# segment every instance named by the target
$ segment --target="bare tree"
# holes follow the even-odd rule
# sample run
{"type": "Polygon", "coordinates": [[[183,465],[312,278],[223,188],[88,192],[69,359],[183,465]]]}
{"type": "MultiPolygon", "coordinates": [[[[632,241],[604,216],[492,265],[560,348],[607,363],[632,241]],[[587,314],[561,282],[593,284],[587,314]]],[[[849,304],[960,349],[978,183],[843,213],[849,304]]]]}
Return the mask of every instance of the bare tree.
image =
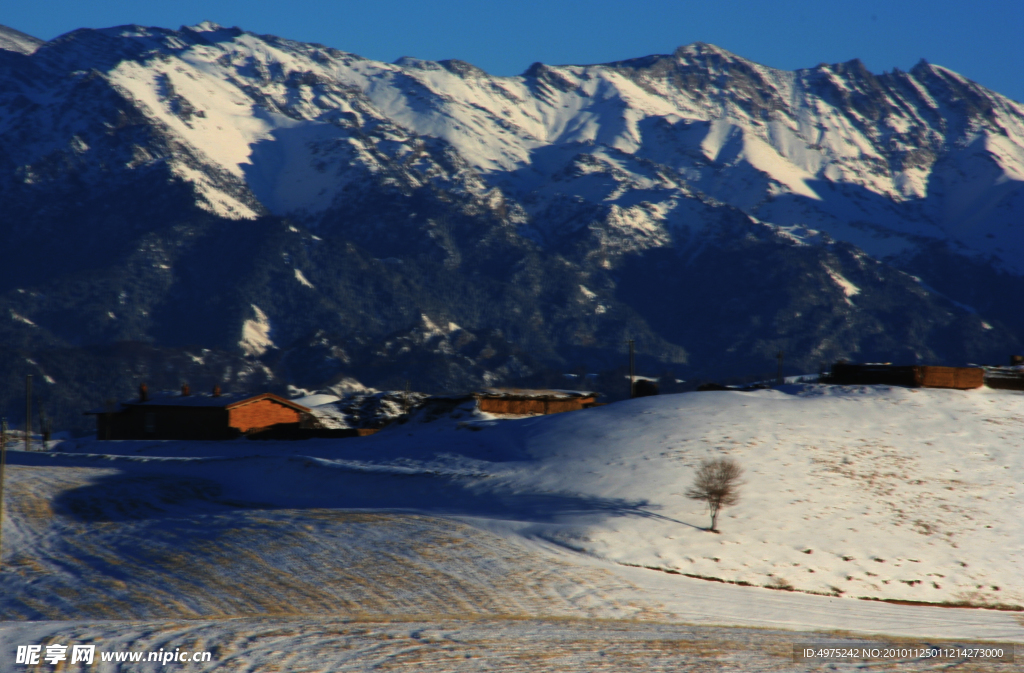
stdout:
{"type": "Polygon", "coordinates": [[[730,458],[719,458],[710,460],[703,460],[697,471],[693,484],[685,493],[688,498],[706,502],[711,515],[711,524],[709,531],[718,532],[716,525],[719,512],[722,507],[733,506],[739,502],[739,488],[742,484],[740,478],[743,471],[737,462],[730,458]]]}

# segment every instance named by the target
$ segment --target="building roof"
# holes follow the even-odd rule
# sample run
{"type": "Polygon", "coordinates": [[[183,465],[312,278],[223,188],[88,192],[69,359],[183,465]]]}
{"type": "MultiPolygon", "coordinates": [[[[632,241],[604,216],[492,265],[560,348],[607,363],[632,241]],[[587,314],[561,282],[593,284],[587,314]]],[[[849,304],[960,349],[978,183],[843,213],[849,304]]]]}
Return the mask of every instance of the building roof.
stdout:
{"type": "Polygon", "coordinates": [[[263,393],[255,395],[238,393],[215,396],[207,393],[198,393],[187,395],[170,392],[153,393],[146,402],[136,399],[120,402],[117,409],[94,409],[84,413],[93,414],[116,413],[130,407],[198,407],[231,409],[262,400],[268,399],[292,408],[300,412],[309,413],[309,408],[295,402],[271,393],[263,393]]]}
{"type": "Polygon", "coordinates": [[[331,394],[318,393],[301,397],[293,398],[291,401],[302,406],[312,408],[340,401],[341,397],[331,394]]]}
{"type": "Polygon", "coordinates": [[[559,399],[564,400],[597,396],[595,392],[554,389],[532,389],[510,388],[485,388],[474,396],[492,399],[559,399]]]}

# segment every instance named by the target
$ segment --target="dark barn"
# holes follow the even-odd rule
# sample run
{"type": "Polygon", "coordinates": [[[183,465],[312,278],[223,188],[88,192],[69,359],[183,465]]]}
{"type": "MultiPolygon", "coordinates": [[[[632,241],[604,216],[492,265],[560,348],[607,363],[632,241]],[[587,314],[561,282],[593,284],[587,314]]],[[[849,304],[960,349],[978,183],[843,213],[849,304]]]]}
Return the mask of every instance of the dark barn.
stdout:
{"type": "Polygon", "coordinates": [[[984,366],[984,375],[985,385],[991,388],[1014,390],[1024,390],[1024,356],[1015,355],[1010,357],[1010,366],[984,366]]]}
{"type": "Polygon", "coordinates": [[[836,363],[832,368],[829,382],[835,384],[858,385],[894,385],[912,387],[948,388],[964,390],[982,387],[984,383],[984,371],[979,367],[898,366],[878,364],[858,364],[836,363]]]}
{"type": "Polygon", "coordinates": [[[157,394],[150,398],[143,389],[138,400],[121,403],[113,410],[96,410],[85,413],[97,416],[97,438],[115,440],[141,439],[208,440],[224,440],[271,430],[296,429],[309,417],[309,409],[271,393],[254,395],[189,394],[186,386],[181,394],[157,394]]]}

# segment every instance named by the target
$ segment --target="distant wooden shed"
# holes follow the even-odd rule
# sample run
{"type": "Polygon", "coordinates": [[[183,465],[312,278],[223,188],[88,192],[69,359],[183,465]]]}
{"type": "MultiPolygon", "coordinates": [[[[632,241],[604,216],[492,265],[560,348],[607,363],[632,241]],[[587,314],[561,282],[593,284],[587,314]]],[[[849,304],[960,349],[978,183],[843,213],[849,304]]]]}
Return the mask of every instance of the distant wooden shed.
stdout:
{"type": "Polygon", "coordinates": [[[186,386],[182,394],[157,394],[150,397],[143,391],[139,399],[122,403],[111,409],[94,410],[85,413],[97,416],[97,438],[115,440],[140,439],[211,440],[230,439],[263,431],[297,428],[310,416],[308,408],[271,393],[251,395],[188,394],[186,386]]]}
{"type": "Polygon", "coordinates": [[[896,385],[901,386],[958,389],[962,390],[982,387],[984,383],[984,371],[978,367],[952,367],[915,365],[909,366],[897,366],[881,364],[860,364],[838,363],[832,366],[829,382],[835,384],[858,385],[896,385]]]}
{"type": "Polygon", "coordinates": [[[517,415],[544,415],[584,409],[596,405],[597,394],[592,392],[544,389],[540,390],[511,388],[490,388],[473,394],[479,410],[487,413],[517,415]]]}
{"type": "Polygon", "coordinates": [[[1024,364],[1020,364],[1016,362],[1008,367],[990,366],[984,367],[984,381],[986,386],[991,388],[1024,391],[1024,364]]]}

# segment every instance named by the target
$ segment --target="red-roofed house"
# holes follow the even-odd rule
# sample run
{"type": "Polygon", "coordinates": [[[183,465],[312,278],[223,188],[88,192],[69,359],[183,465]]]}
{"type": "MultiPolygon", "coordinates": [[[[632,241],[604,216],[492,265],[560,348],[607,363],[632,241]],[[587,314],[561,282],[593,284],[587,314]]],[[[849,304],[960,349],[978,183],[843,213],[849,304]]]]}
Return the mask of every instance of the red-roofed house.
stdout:
{"type": "Polygon", "coordinates": [[[311,413],[308,408],[271,393],[254,395],[232,394],[221,395],[217,390],[212,394],[189,394],[185,385],[181,394],[157,394],[151,397],[141,388],[139,399],[120,403],[115,409],[90,411],[85,413],[97,416],[97,438],[114,440],[131,439],[168,439],[213,440],[230,439],[268,429],[299,428],[299,424],[311,413]]]}

